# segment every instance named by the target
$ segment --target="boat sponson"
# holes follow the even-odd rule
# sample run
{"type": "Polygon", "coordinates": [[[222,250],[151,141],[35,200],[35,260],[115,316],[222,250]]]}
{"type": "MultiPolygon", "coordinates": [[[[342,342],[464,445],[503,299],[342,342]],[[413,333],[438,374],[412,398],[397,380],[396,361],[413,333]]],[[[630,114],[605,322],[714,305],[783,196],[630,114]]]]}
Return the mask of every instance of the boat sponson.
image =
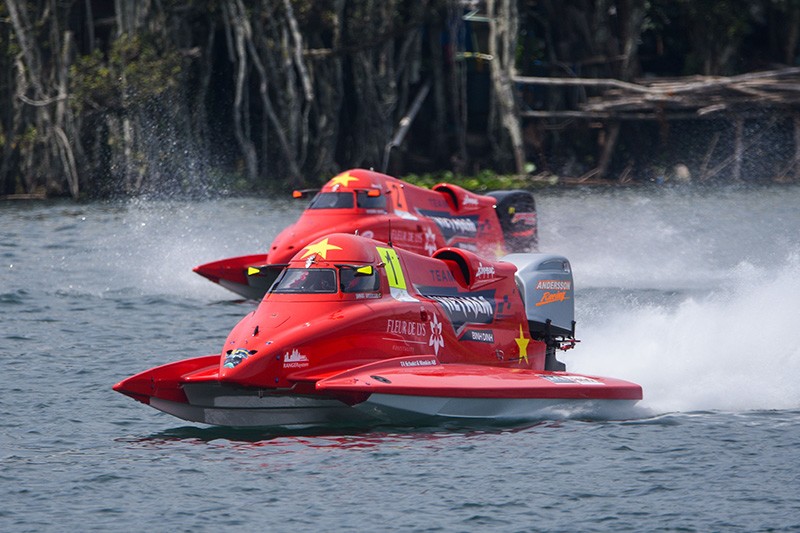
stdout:
{"type": "Polygon", "coordinates": [[[195,373],[204,373],[218,370],[220,356],[217,354],[182,360],[150,369],[123,380],[113,386],[113,390],[127,395],[145,404],[150,404],[152,397],[180,403],[189,403],[182,386],[186,376],[195,373]]]}
{"type": "Polygon", "coordinates": [[[440,397],[467,398],[565,399],[620,400],[642,400],[642,390],[639,385],[618,379],[561,372],[545,372],[526,369],[465,364],[442,364],[434,355],[397,358],[365,365],[319,381],[315,387],[321,391],[440,397]]]}
{"type": "Polygon", "coordinates": [[[203,264],[194,268],[193,271],[216,283],[220,283],[221,280],[228,280],[241,285],[247,285],[247,267],[257,265],[263,265],[267,264],[268,254],[250,254],[252,255],[241,256],[219,260],[203,264]]]}

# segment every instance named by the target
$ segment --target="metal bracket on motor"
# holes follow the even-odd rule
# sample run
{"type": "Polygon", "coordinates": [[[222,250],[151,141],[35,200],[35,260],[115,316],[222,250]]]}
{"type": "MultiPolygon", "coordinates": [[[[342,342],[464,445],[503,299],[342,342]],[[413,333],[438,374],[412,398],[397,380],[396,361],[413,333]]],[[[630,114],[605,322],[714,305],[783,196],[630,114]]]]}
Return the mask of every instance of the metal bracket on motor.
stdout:
{"type": "Polygon", "coordinates": [[[545,323],[545,329],[544,334],[539,338],[546,344],[545,359],[545,370],[550,371],[566,371],[566,366],[563,362],[556,360],[556,349],[566,351],[574,348],[579,341],[575,337],[575,330],[576,322],[571,320],[571,331],[569,336],[563,335],[552,335],[550,331],[551,320],[547,319],[545,323]]]}

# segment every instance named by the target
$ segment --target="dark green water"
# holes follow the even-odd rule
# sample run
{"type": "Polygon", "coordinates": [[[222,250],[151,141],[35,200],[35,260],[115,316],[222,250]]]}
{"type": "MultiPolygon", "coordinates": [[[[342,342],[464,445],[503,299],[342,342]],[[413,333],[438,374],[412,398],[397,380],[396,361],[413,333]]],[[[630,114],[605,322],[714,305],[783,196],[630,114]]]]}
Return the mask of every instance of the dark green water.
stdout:
{"type": "Polygon", "coordinates": [[[190,272],[193,266],[214,259],[262,251],[275,234],[298,215],[303,205],[252,199],[180,202],[0,204],[0,484],[0,531],[329,531],[800,531],[800,237],[800,188],[705,192],[669,190],[542,193],[538,198],[543,250],[566,254],[575,269],[579,347],[564,357],[570,369],[629,379],[643,384],[645,395],[637,419],[624,421],[548,420],[516,427],[330,428],[289,432],[238,431],[190,425],[112,392],[112,384],[140,370],[181,358],[218,352],[228,330],[253,307],[190,272]]]}

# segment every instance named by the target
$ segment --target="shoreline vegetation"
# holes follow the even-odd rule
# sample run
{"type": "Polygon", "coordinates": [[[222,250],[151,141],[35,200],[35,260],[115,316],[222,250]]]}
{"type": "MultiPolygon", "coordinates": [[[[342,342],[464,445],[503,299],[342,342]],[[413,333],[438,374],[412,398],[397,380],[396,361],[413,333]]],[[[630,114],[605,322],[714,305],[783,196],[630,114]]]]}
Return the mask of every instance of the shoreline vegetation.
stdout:
{"type": "Polygon", "coordinates": [[[223,0],[219,2],[114,2],[5,0],[0,7],[0,160],[0,199],[156,197],[241,194],[315,187],[347,168],[370,168],[423,185],[447,181],[475,190],[553,186],[608,186],[675,183],[756,185],[800,182],[800,2],[719,0],[580,0],[527,2],[522,0],[324,0],[223,0]]]}

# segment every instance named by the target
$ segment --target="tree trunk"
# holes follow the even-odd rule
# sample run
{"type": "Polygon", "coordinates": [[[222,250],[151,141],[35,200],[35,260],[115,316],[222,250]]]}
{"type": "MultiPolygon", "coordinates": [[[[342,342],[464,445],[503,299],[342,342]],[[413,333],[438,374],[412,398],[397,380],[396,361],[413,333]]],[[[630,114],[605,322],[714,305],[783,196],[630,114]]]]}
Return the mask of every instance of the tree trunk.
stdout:
{"type": "Polygon", "coordinates": [[[601,179],[606,177],[611,163],[619,134],[620,128],[620,123],[617,121],[612,121],[608,126],[608,131],[601,144],[601,154],[599,159],[597,177],[601,179]]]}
{"type": "Polygon", "coordinates": [[[793,179],[796,181],[800,180],[800,114],[795,113],[793,117],[794,148],[793,162],[791,172],[793,179]]]}
{"type": "Polygon", "coordinates": [[[465,37],[465,30],[460,5],[456,2],[448,2],[447,25],[450,57],[446,59],[450,62],[449,98],[451,106],[452,122],[452,128],[455,133],[456,147],[452,165],[455,172],[463,172],[469,163],[469,156],[466,143],[466,135],[468,126],[467,103],[467,88],[466,67],[463,61],[458,61],[458,57],[463,55],[465,51],[462,47],[465,37]]]}
{"type": "MultiPolygon", "coordinates": [[[[258,168],[256,150],[247,132],[249,128],[248,119],[249,115],[245,106],[246,98],[245,91],[249,64],[245,41],[250,30],[244,7],[239,0],[229,0],[224,6],[224,11],[227,15],[226,22],[232,28],[233,40],[233,47],[232,52],[235,59],[235,94],[233,106],[234,133],[244,159],[245,172],[248,180],[252,183],[257,182],[258,168]]],[[[258,91],[263,94],[266,90],[266,84],[262,79],[262,84],[258,91]]]]}
{"type": "Polygon", "coordinates": [[[732,174],[732,178],[735,183],[741,181],[741,174],[742,162],[744,151],[744,119],[737,117],[734,122],[735,132],[733,162],[734,164],[732,174]]]}
{"type": "MultiPolygon", "coordinates": [[[[489,53],[492,57],[491,66],[491,74],[493,94],[492,101],[492,111],[498,115],[499,121],[509,139],[516,173],[520,174],[524,173],[525,158],[521,132],[512,81],[514,69],[518,17],[515,0],[488,0],[487,5],[489,24],[489,53]]],[[[490,139],[495,137],[490,130],[490,139]]]]}

